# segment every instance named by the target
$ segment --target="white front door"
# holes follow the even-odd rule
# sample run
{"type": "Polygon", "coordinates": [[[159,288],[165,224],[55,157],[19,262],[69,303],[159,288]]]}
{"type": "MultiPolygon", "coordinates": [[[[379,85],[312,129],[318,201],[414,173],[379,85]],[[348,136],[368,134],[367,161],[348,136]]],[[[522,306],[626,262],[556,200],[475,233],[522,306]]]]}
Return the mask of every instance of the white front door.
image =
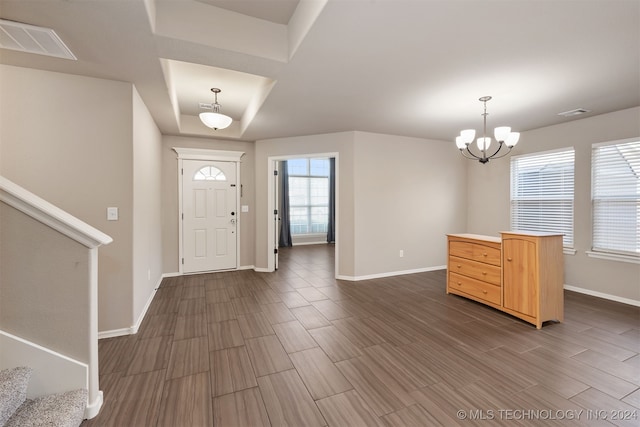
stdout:
{"type": "Polygon", "coordinates": [[[233,162],[198,160],[184,160],[182,175],[182,200],[183,272],[187,273],[237,268],[237,223],[238,219],[237,204],[236,171],[237,164],[233,162]]]}

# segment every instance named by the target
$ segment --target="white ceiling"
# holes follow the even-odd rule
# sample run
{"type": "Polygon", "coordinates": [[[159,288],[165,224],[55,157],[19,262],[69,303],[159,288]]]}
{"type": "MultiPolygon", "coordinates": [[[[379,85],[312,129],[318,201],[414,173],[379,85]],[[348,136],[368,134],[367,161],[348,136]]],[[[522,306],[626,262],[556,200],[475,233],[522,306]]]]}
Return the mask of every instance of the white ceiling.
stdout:
{"type": "Polygon", "coordinates": [[[640,105],[640,0],[466,0],[0,0],[0,18],[53,28],[79,60],[74,61],[0,49],[0,63],[131,82],[137,88],[163,133],[249,140],[356,130],[452,141],[462,128],[481,127],[482,95],[494,97],[488,104],[488,126],[508,125],[523,131],[640,105]],[[211,87],[223,89],[218,98],[222,111],[235,119],[229,129],[215,132],[198,122],[198,102],[212,103],[211,87]],[[592,110],[586,115],[566,119],[556,113],[577,108],[592,110]]]}

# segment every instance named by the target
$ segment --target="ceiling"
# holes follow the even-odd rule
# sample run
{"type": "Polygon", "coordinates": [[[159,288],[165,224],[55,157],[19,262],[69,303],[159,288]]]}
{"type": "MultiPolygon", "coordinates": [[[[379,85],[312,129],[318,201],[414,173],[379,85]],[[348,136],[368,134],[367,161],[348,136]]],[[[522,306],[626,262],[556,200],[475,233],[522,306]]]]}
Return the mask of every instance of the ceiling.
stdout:
{"type": "Polygon", "coordinates": [[[488,127],[509,124],[514,130],[523,131],[640,105],[640,0],[504,0],[20,0],[0,0],[0,18],[52,28],[77,57],[76,61],[0,49],[0,63],[129,82],[134,84],[163,134],[251,140],[355,130],[452,141],[462,128],[481,128],[482,96],[490,95],[488,127]],[[235,120],[228,129],[215,131],[202,125],[197,117],[200,103],[213,103],[212,86],[223,90],[217,97],[223,112],[235,120]],[[580,107],[591,112],[565,119],[557,113],[580,107]]]}

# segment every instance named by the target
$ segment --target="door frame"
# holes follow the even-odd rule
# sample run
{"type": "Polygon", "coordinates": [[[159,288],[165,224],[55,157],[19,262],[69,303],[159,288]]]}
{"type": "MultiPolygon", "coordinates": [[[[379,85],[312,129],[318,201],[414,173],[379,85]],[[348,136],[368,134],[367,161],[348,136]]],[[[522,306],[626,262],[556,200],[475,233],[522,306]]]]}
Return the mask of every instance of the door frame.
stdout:
{"type": "MultiPolygon", "coordinates": [[[[183,229],[183,196],[182,192],[183,180],[183,175],[182,173],[184,160],[200,160],[211,161],[236,162],[236,203],[235,210],[238,214],[236,218],[236,271],[240,263],[240,244],[241,222],[240,207],[241,191],[240,168],[241,159],[245,152],[237,151],[212,150],[208,149],[173,147],[172,149],[177,153],[178,165],[178,210],[179,250],[178,256],[179,274],[184,274],[183,256],[184,252],[183,229]]],[[[198,274],[203,272],[196,273],[186,273],[189,274],[198,274]]]]}
{"type": "Polygon", "coordinates": [[[339,191],[340,187],[339,160],[339,152],[326,152],[324,153],[314,153],[308,154],[304,153],[281,156],[269,156],[267,159],[268,164],[267,169],[267,242],[268,249],[267,266],[266,272],[271,272],[275,271],[276,257],[273,250],[276,244],[275,239],[275,231],[274,210],[280,208],[275,206],[276,189],[273,177],[276,166],[278,161],[301,158],[315,158],[319,157],[330,158],[335,158],[335,256],[334,275],[336,279],[339,275],[339,255],[340,241],[339,237],[340,233],[340,202],[339,191]]]}

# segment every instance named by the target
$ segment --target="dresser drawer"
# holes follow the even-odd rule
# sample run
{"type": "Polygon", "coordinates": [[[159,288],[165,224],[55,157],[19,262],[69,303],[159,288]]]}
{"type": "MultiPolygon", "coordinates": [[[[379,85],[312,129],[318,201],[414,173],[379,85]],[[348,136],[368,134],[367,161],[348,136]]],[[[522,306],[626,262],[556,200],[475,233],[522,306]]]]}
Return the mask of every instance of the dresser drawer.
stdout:
{"type": "Polygon", "coordinates": [[[450,272],[449,275],[448,287],[450,292],[458,293],[459,292],[476,297],[477,298],[491,303],[497,305],[501,305],[501,287],[484,282],[465,276],[450,272]]]}
{"type": "Polygon", "coordinates": [[[501,283],[501,270],[499,266],[488,264],[454,256],[450,256],[449,261],[449,266],[450,272],[452,272],[467,276],[499,286],[501,283]]]}
{"type": "Polygon", "coordinates": [[[450,255],[466,258],[498,266],[501,266],[501,251],[499,247],[493,247],[485,244],[451,240],[449,243],[449,251],[450,255]]]}

